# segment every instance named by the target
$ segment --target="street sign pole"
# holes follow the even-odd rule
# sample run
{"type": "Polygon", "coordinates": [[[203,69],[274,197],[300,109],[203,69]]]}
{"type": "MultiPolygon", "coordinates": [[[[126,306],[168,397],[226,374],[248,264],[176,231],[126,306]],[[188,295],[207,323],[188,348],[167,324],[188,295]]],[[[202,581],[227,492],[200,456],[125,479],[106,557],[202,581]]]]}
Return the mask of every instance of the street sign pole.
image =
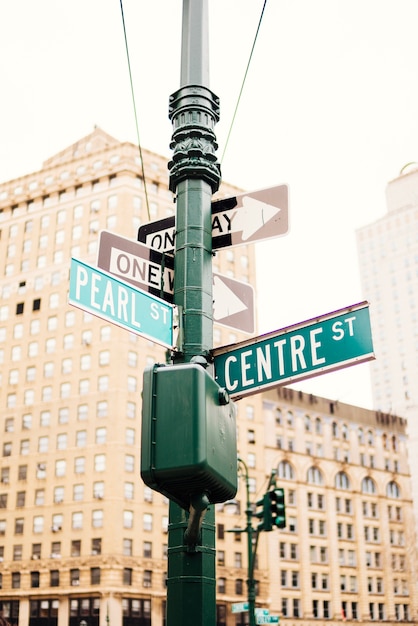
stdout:
{"type": "MultiPolygon", "coordinates": [[[[207,367],[212,343],[213,328],[212,283],[212,248],[211,197],[220,185],[220,167],[215,157],[216,141],[213,128],[219,117],[219,100],[209,89],[208,52],[208,0],[183,0],[182,44],[180,89],[171,96],[169,115],[173,125],[172,149],[173,155],[170,164],[170,188],[176,195],[176,223],[174,301],[182,313],[181,341],[175,356],[175,363],[189,363],[193,359],[207,367]]],[[[214,505],[208,508],[200,528],[199,544],[194,550],[185,540],[189,517],[186,511],[170,500],[168,539],[167,616],[167,626],[215,626],[216,618],[215,539],[215,524],[214,505]]]]}

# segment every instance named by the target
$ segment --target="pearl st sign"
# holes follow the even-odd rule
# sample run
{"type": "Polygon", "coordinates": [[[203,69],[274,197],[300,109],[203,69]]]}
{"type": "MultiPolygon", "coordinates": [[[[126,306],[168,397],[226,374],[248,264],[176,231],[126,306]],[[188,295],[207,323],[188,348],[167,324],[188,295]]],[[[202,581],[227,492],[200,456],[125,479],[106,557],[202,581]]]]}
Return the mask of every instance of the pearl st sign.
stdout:
{"type": "Polygon", "coordinates": [[[98,268],[93,267],[79,260],[71,258],[69,303],[100,318],[111,322],[139,335],[146,337],[168,348],[173,347],[173,317],[174,307],[159,298],[140,290],[98,268]]]}
{"type": "Polygon", "coordinates": [[[324,373],[374,359],[368,303],[363,302],[358,304],[246,341],[213,350],[215,380],[228,391],[232,399],[256,393],[270,387],[292,383],[324,373]]]}

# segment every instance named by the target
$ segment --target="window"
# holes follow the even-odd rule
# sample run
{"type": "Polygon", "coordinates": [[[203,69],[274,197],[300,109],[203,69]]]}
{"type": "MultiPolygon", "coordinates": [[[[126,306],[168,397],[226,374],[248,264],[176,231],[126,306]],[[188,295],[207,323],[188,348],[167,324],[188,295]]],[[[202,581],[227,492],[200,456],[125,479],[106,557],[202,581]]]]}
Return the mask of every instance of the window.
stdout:
{"type": "Polygon", "coordinates": [[[90,569],[90,582],[92,585],[95,584],[100,584],[101,574],[101,572],[100,567],[93,567],[91,568],[90,569]]]}
{"type": "Polygon", "coordinates": [[[76,457],[74,461],[74,470],[76,474],[81,474],[85,473],[85,457],[76,457]]]}
{"type": "Polygon", "coordinates": [[[143,546],[143,557],[146,558],[152,558],[152,543],[148,541],[144,541],[143,546]]]}
{"type": "Polygon", "coordinates": [[[55,461],[55,476],[57,477],[61,477],[65,476],[66,472],[66,461],[63,459],[55,461]]]}
{"type": "Polygon", "coordinates": [[[59,570],[50,570],[50,586],[53,587],[58,587],[60,583],[59,572],[59,570]]]}
{"type": "Polygon", "coordinates": [[[105,471],[106,467],[106,456],[103,454],[99,454],[94,456],[94,467],[95,471],[100,472],[101,472],[105,471]]]}
{"type": "Polygon", "coordinates": [[[338,489],[349,490],[350,488],[350,481],[346,473],[342,471],[338,472],[335,478],[335,487],[338,489]]]}
{"type": "Polygon", "coordinates": [[[70,582],[72,586],[78,586],[80,583],[80,573],[79,569],[70,569],[70,582]]]}
{"type": "Polygon", "coordinates": [[[401,496],[399,487],[396,482],[392,481],[390,482],[389,482],[386,489],[386,493],[387,497],[399,499],[401,496]]]}
{"type": "Polygon", "coordinates": [[[95,440],[96,444],[102,444],[106,443],[107,433],[107,431],[106,427],[101,427],[96,429],[95,440]]]}
{"type": "Polygon", "coordinates": [[[82,529],[83,525],[83,513],[81,512],[74,512],[72,515],[72,529],[82,529]]]}
{"type": "Polygon", "coordinates": [[[103,510],[93,510],[92,515],[92,525],[94,528],[98,528],[103,526],[103,510]]]}
{"type": "Polygon", "coordinates": [[[16,518],[15,521],[15,528],[14,530],[15,534],[23,534],[24,530],[24,519],[22,518],[16,518]]]}
{"type": "Polygon", "coordinates": [[[294,471],[292,466],[291,465],[288,461],[281,461],[278,467],[278,476],[279,478],[283,478],[289,480],[293,480],[294,478],[294,471]]]}
{"type": "Polygon", "coordinates": [[[362,493],[375,494],[377,490],[376,491],[376,487],[375,483],[371,477],[366,477],[362,480],[361,489],[362,489],[362,493]]]}
{"type": "Polygon", "coordinates": [[[132,585],[132,574],[133,572],[131,568],[124,568],[123,571],[123,584],[126,585],[132,585]]]}
{"type": "MultiPolygon", "coordinates": [[[[133,528],[133,511],[132,511],[127,510],[123,511],[123,527],[126,528],[133,528]]],[[[145,529],[145,523],[144,525],[144,531],[145,529]]],[[[145,515],[144,513],[144,517],[145,519],[145,515]]]]}
{"type": "MultiPolygon", "coordinates": [[[[133,552],[133,543],[132,539],[127,538],[123,538],[123,555],[126,556],[132,556],[133,552]]],[[[150,542],[149,545],[151,545],[150,542]]]]}
{"type": "Polygon", "coordinates": [[[101,538],[93,538],[91,544],[91,554],[94,555],[100,555],[102,552],[102,542],[101,538]]]}
{"type": "Polygon", "coordinates": [[[321,471],[316,467],[312,467],[308,470],[307,475],[307,481],[309,484],[313,484],[322,485],[323,483],[323,479],[321,471]]]}
{"type": "Polygon", "coordinates": [[[150,570],[144,570],[143,575],[143,586],[146,587],[152,587],[152,571],[150,570]]]}

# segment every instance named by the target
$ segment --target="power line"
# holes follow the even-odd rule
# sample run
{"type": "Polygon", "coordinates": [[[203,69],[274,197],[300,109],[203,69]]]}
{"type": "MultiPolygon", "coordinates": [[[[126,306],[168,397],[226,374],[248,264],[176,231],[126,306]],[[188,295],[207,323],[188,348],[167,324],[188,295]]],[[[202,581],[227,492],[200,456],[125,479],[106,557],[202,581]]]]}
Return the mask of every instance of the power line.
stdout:
{"type": "Polygon", "coordinates": [[[252,58],[262,21],[267,1],[268,0],[264,0],[264,2],[259,21],[250,54],[246,69],[237,101],[235,109],[229,130],[221,159],[221,163],[223,162],[230,137],[235,120],[237,112],[239,106],[245,83],[251,62],[252,58]]]}
{"type": "Polygon", "coordinates": [[[148,218],[151,221],[147,189],[141,145],[139,133],[139,129],[137,111],[134,92],[131,68],[130,58],[127,37],[124,13],[123,6],[123,2],[124,1],[120,0],[120,5],[123,28],[125,45],[128,67],[130,82],[132,100],[133,104],[135,123],[137,138],[138,147],[142,173],[148,218]]]}

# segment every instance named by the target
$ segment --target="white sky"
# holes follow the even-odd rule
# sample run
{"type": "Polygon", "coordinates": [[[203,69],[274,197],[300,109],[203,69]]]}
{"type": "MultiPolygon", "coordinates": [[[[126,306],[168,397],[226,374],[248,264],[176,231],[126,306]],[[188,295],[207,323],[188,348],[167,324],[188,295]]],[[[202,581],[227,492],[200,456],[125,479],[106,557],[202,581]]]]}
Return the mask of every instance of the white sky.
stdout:
{"type": "MultiPolygon", "coordinates": [[[[354,230],[385,214],[385,186],[407,162],[418,160],[417,0],[268,0],[257,44],[234,127],[222,167],[224,180],[250,191],[283,183],[290,185],[290,235],[269,243],[257,243],[258,269],[258,311],[260,332],[268,332],[361,301],[354,230]]],[[[43,161],[91,131],[95,123],[120,140],[136,140],[119,0],[4,0],[0,4],[0,180],[4,181],[39,169],[43,161]]],[[[143,147],[168,156],[172,129],[168,117],[168,96],[179,87],[182,0],[124,0],[141,142],[143,147]]],[[[216,129],[221,157],[264,0],[209,0],[210,22],[210,87],[221,98],[221,120],[216,129]]],[[[369,365],[359,365],[335,374],[328,374],[300,384],[302,390],[370,408],[369,365]]]]}

